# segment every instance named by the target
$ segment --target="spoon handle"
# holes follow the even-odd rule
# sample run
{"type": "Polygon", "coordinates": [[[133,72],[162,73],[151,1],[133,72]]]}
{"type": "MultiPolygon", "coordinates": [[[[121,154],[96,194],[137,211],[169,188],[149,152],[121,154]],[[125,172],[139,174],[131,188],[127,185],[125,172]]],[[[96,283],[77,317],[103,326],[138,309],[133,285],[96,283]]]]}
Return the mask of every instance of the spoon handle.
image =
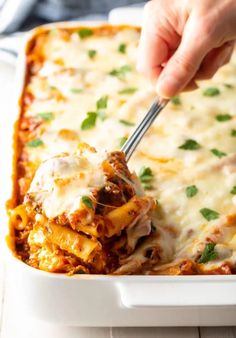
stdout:
{"type": "Polygon", "coordinates": [[[169,101],[169,99],[158,98],[152,105],[141,122],[140,123],[136,128],[132,134],[125,143],[121,149],[125,154],[126,160],[128,161],[135,150],[139,144],[143,137],[149,129],[152,124],[158,115],[167,104],[169,101]]]}

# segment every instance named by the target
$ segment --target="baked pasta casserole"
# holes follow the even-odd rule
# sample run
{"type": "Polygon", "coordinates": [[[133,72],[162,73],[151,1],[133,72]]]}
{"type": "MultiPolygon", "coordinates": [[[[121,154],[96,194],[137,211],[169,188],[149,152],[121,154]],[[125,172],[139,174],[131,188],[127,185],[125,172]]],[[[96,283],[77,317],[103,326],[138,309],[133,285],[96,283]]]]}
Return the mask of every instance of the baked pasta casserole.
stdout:
{"type": "Polygon", "coordinates": [[[14,185],[13,199],[8,203],[12,247],[17,257],[33,267],[46,271],[73,274],[87,273],[106,274],[148,274],[152,275],[233,274],[236,270],[236,57],[216,74],[213,80],[201,83],[198,90],[173,98],[165,110],[157,119],[133,156],[128,166],[120,149],[155,98],[153,87],[135,68],[140,30],[136,28],[127,26],[71,27],[59,25],[53,28],[47,27],[36,30],[27,47],[26,56],[26,75],[24,88],[20,103],[20,113],[15,132],[14,185]]]}

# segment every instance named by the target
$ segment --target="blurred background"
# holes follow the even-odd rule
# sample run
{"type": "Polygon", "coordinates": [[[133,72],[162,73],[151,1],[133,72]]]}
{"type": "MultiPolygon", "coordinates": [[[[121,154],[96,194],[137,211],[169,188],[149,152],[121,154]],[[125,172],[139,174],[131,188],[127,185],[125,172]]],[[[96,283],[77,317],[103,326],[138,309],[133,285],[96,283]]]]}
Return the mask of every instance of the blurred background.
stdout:
{"type": "Polygon", "coordinates": [[[132,24],[140,24],[142,17],[142,8],[146,1],[136,0],[0,0],[0,61],[4,61],[10,63],[15,63],[17,55],[23,41],[24,32],[42,24],[60,21],[74,20],[83,21],[108,21],[113,24],[125,23],[132,24]]]}
{"type": "Polygon", "coordinates": [[[106,20],[108,14],[113,8],[131,5],[134,6],[139,6],[145,1],[131,0],[0,0],[0,34],[14,32],[18,30],[26,30],[43,23],[63,20],[80,19],[88,20],[92,19],[101,20],[106,20]]]}

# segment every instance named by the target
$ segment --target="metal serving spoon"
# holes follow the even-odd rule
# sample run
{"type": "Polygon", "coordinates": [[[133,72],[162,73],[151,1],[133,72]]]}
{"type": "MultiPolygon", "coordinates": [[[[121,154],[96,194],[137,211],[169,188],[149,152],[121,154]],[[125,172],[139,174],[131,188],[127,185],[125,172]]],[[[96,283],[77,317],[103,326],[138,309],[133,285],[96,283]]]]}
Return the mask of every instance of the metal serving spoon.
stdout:
{"type": "Polygon", "coordinates": [[[126,160],[128,161],[135,150],[146,133],[147,132],[154,121],[159,114],[167,104],[169,100],[170,99],[158,98],[152,105],[143,119],[140,123],[136,128],[132,134],[125,143],[121,149],[125,154],[126,160]]]}

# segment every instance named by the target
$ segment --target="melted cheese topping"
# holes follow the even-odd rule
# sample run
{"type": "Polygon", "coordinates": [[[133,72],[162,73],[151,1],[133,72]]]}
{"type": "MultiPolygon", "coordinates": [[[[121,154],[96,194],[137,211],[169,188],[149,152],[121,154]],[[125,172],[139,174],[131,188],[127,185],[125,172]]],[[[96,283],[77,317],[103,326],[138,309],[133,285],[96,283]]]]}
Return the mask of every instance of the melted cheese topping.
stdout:
{"type": "MultiPolygon", "coordinates": [[[[230,64],[222,68],[212,80],[199,83],[199,89],[190,93],[181,94],[179,104],[170,103],[157,119],[149,132],[145,137],[130,162],[130,168],[138,172],[142,166],[150,167],[154,175],[151,190],[146,191],[158,200],[159,208],[156,223],[162,234],[161,245],[166,262],[183,258],[197,259],[208,241],[216,242],[217,259],[205,264],[206,268],[216,267],[226,261],[236,266],[236,222],[232,221],[236,208],[236,197],[230,192],[236,184],[236,137],[232,130],[236,130],[236,53],[230,64]],[[214,220],[207,220],[199,210],[207,208],[217,212],[219,217],[214,220]],[[196,141],[200,146],[195,150],[188,150],[179,148],[189,139],[196,141]],[[194,197],[186,197],[186,187],[196,185],[198,192],[194,197]],[[204,91],[209,87],[215,87],[220,91],[214,96],[205,96],[204,91]],[[224,121],[220,121],[218,115],[230,115],[224,121]],[[212,150],[213,148],[223,153],[216,156],[212,150]],[[176,236],[168,236],[170,231],[176,236]]],[[[35,119],[42,122],[35,137],[40,138],[42,144],[37,147],[24,146],[30,163],[39,163],[63,152],[71,154],[76,151],[79,141],[86,142],[99,150],[105,149],[109,151],[119,148],[120,139],[130,136],[133,129],[132,123],[137,124],[142,118],[155,97],[155,93],[148,81],[135,71],[139,33],[134,28],[119,29],[112,35],[107,34],[103,35],[95,34],[82,39],[77,32],[71,34],[55,30],[44,36],[42,50],[45,59],[38,74],[31,76],[25,91],[32,93],[35,98],[25,109],[24,116],[35,119]],[[81,130],[81,124],[87,116],[87,112],[97,112],[97,117],[93,127],[86,130],[81,130]],[[107,96],[107,106],[98,111],[97,105],[98,99],[107,96]],[[50,121],[41,121],[40,113],[52,112],[50,121]],[[125,44],[126,48],[124,53],[119,52],[119,44],[125,44]],[[95,50],[95,57],[89,57],[89,50],[95,50]],[[126,70],[120,73],[121,67],[126,70]],[[129,121],[130,125],[121,121],[129,121]]],[[[66,208],[74,210],[78,200],[76,185],[86,188],[87,182],[78,178],[74,187],[74,181],[63,193],[63,200],[57,197],[62,193],[57,187],[46,201],[45,209],[48,216],[66,208]]],[[[71,175],[64,163],[55,163],[55,159],[47,163],[42,170],[53,171],[56,164],[56,176],[67,178],[71,175]]],[[[48,184],[39,170],[35,180],[43,190],[48,184]]],[[[73,164],[76,169],[81,169],[82,163],[79,161],[73,164]]],[[[97,177],[92,175],[91,180],[96,181],[97,177]]],[[[33,180],[32,191],[36,188],[33,180]]],[[[55,179],[51,175],[49,180],[55,179]]]]}
{"type": "Polygon", "coordinates": [[[27,194],[36,204],[41,206],[47,218],[51,219],[61,215],[64,213],[68,214],[72,214],[85,207],[81,200],[83,196],[89,196],[94,189],[98,189],[105,185],[105,177],[101,167],[101,160],[104,156],[104,154],[99,154],[87,151],[85,153],[77,155],[71,155],[51,158],[41,164],[36,173],[27,194]]]}

